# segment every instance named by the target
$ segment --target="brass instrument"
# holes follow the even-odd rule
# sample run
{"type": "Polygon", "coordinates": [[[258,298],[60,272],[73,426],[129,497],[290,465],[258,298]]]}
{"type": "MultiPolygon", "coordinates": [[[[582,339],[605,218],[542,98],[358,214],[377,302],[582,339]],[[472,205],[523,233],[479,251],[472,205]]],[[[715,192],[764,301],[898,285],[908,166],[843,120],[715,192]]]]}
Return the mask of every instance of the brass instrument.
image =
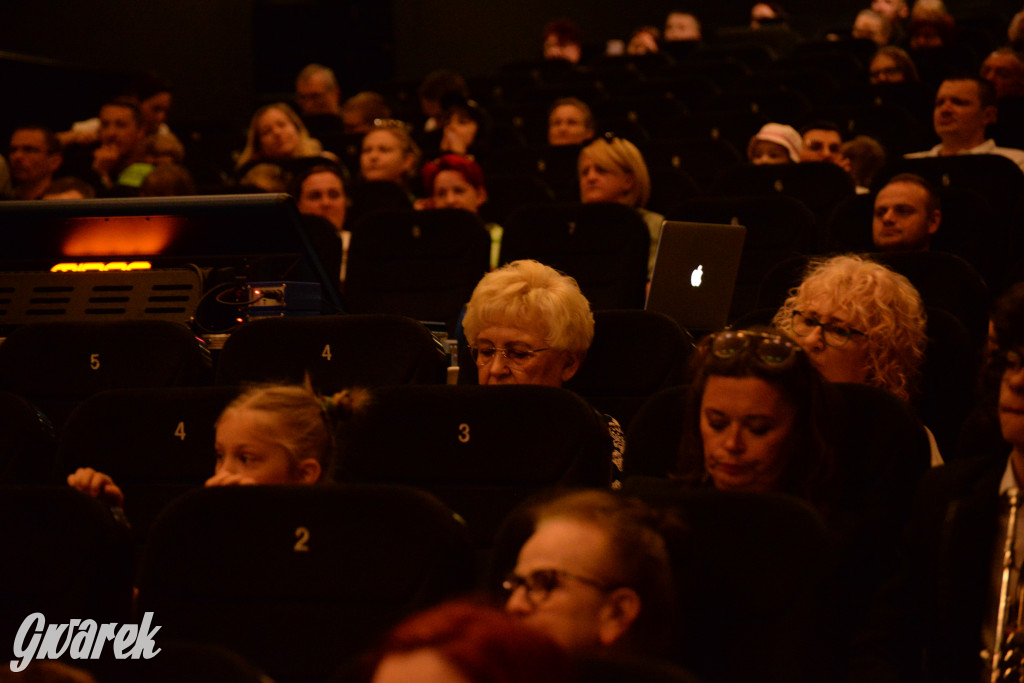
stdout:
{"type": "MultiPolygon", "coordinates": [[[[1007,642],[1007,617],[1011,576],[1011,571],[1014,567],[1014,555],[1018,513],[1020,504],[1020,491],[1016,488],[1009,490],[1009,513],[1003,553],[1002,570],[994,645],[994,650],[991,662],[991,683],[997,683],[1001,681],[1012,680],[1004,668],[1010,652],[1007,642]]],[[[1018,608],[1017,629],[1021,628],[1021,612],[1018,608]]]]}

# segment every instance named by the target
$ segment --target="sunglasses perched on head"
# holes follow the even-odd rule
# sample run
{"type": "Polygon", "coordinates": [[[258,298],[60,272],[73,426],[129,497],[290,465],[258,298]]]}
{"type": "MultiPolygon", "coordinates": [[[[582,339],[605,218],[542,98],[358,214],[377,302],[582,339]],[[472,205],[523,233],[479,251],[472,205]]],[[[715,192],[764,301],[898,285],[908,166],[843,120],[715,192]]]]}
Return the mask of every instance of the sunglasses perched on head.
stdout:
{"type": "Polygon", "coordinates": [[[730,360],[748,353],[753,355],[762,365],[780,368],[789,364],[797,353],[803,352],[800,346],[784,336],[763,332],[744,330],[727,330],[711,335],[710,351],[713,356],[722,360],[730,360]]]}

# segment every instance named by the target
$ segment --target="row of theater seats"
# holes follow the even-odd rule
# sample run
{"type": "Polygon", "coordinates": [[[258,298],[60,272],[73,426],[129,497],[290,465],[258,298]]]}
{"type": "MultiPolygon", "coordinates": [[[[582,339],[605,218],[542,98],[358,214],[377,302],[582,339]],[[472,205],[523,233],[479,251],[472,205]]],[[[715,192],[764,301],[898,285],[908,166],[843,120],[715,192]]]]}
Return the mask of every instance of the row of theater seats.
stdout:
{"type": "MultiPolygon", "coordinates": [[[[683,199],[665,214],[667,219],[745,225],[747,232],[729,319],[736,320],[758,308],[778,306],[796,271],[792,264],[818,254],[871,251],[872,195],[855,195],[845,175],[832,165],[802,164],[789,167],[738,167],[731,176],[733,196],[683,199]]],[[[908,276],[923,293],[928,304],[946,308],[962,319],[974,337],[988,306],[984,288],[997,293],[1024,274],[1024,244],[1019,237],[1023,214],[1019,200],[1024,190],[1024,178],[1014,164],[1000,157],[960,157],[956,158],[907,160],[891,171],[914,171],[931,177],[941,188],[944,221],[934,240],[935,253],[884,256],[891,266],[908,276]],[[946,296],[935,300],[935,282],[946,282],[946,296]],[[950,297],[964,303],[949,304],[950,297]]],[[[447,323],[450,331],[477,281],[485,271],[490,247],[476,218],[454,209],[424,212],[394,210],[373,212],[355,223],[345,295],[349,310],[362,313],[387,312],[447,323]]],[[[574,276],[595,309],[643,307],[649,235],[641,219],[628,208],[616,205],[534,203],[516,208],[505,220],[500,261],[534,258],[574,276]]]]}
{"type": "MultiPolygon", "coordinates": [[[[59,427],[82,398],[107,388],[199,385],[213,383],[232,386],[247,381],[300,381],[309,371],[318,390],[331,393],[350,385],[444,382],[444,356],[424,326],[396,315],[367,314],[255,321],[242,325],[219,354],[215,372],[203,349],[183,326],[149,321],[140,324],[32,325],[16,330],[0,348],[0,388],[23,397],[40,408],[59,427]]],[[[588,224],[565,218],[606,215],[599,210],[618,208],[635,218],[627,208],[591,206],[560,217],[564,255],[546,254],[541,258],[575,276],[597,311],[597,334],[587,362],[568,386],[627,424],[640,401],[679,378],[690,346],[685,332],[669,319],[640,309],[612,311],[618,302],[606,294],[632,291],[631,306],[642,296],[643,274],[627,279],[613,265],[621,262],[622,243],[606,237],[596,227],[588,237],[588,224]],[[596,256],[602,248],[611,266],[596,256]]],[[[949,433],[939,436],[945,451],[951,452],[962,418],[970,409],[971,381],[987,331],[988,288],[975,270],[954,254],[930,253],[876,255],[880,260],[911,279],[931,312],[925,386],[944,389],[939,395],[924,393],[926,419],[952,411],[957,420],[925,421],[949,433]]],[[[380,271],[395,275],[381,283],[384,294],[365,298],[367,309],[425,319],[433,318],[435,309],[416,308],[414,295],[431,285],[431,306],[445,298],[451,307],[443,318],[452,325],[477,278],[476,271],[459,274],[456,262],[422,256],[416,260],[400,248],[401,224],[389,249],[381,250],[381,259],[395,259],[380,271]]],[[[751,233],[736,289],[733,319],[739,324],[766,323],[798,280],[808,258],[798,249],[759,244],[764,235],[756,227],[751,233]]],[[[556,227],[539,219],[532,222],[537,240],[549,239],[556,227]]],[[[473,383],[476,375],[463,346],[462,383],[473,383]]],[[[421,234],[430,234],[430,223],[420,221],[421,234]]],[[[638,248],[636,258],[639,271],[644,253],[638,248]]],[[[775,224],[792,230],[792,226],[780,220],[775,224]]]]}
{"type": "MultiPolygon", "coordinates": [[[[144,612],[153,612],[157,646],[170,645],[169,659],[177,642],[227,647],[282,683],[323,681],[373,645],[383,632],[407,614],[443,599],[481,589],[496,597],[501,577],[514,565],[517,549],[529,532],[519,512],[513,513],[496,541],[491,566],[482,578],[473,573],[473,549],[458,511],[423,491],[401,486],[345,485],[314,487],[238,487],[199,489],[177,498],[155,524],[137,577],[137,613],[131,612],[132,576],[129,545],[103,505],[68,488],[0,487],[0,538],[15,560],[0,565],[0,588],[5,604],[0,634],[8,643],[25,615],[40,611],[54,624],[90,617],[98,622],[139,623],[144,612]]],[[[748,680],[803,682],[816,680],[831,663],[823,624],[831,624],[836,615],[828,613],[839,587],[829,581],[837,557],[820,516],[799,502],[780,496],[710,492],[662,492],[646,496],[651,503],[673,511],[686,527],[685,545],[674,559],[681,621],[671,656],[707,683],[748,680]]],[[[151,680],[147,667],[166,666],[159,656],[151,661],[75,662],[98,671],[101,681],[151,680]]],[[[652,675],[581,680],[689,681],[652,675]]],[[[191,680],[205,680],[198,661],[191,680]]]]}

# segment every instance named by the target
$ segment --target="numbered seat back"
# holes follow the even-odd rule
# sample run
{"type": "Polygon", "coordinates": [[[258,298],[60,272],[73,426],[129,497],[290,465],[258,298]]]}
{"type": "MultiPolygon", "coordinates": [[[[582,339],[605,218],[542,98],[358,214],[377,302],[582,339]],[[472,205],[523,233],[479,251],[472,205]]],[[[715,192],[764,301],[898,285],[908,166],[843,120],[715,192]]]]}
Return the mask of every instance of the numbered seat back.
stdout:
{"type": "Polygon", "coordinates": [[[168,508],[154,526],[141,569],[139,588],[139,611],[154,611],[163,637],[219,644],[234,649],[278,681],[323,680],[341,663],[370,648],[383,633],[404,616],[471,587],[468,546],[464,527],[449,509],[426,493],[397,486],[217,487],[190,492],[168,508]]]}
{"type": "Polygon", "coordinates": [[[11,484],[46,483],[56,483],[55,474],[56,440],[52,424],[36,407],[21,397],[7,392],[0,392],[0,482],[11,484]]]}
{"type": "Polygon", "coordinates": [[[219,358],[216,376],[216,384],[235,385],[250,382],[279,382],[302,383],[307,373],[320,393],[332,393],[353,385],[366,386],[415,383],[436,383],[443,377],[444,356],[440,347],[426,327],[414,320],[396,315],[380,314],[376,315],[335,315],[310,318],[275,318],[247,323],[227,340],[219,358]]]}
{"type": "Polygon", "coordinates": [[[214,425],[221,412],[237,393],[235,387],[198,387],[192,388],[125,389],[102,392],[84,401],[69,417],[59,443],[59,459],[64,475],[80,467],[90,467],[109,474],[125,494],[125,513],[134,530],[137,542],[144,543],[149,527],[162,509],[177,496],[192,488],[199,487],[213,474],[215,462],[214,425]]]}
{"type": "Polygon", "coordinates": [[[486,547],[506,514],[530,495],[553,486],[606,486],[610,484],[611,443],[604,419],[580,397],[567,390],[540,386],[440,386],[392,387],[376,391],[368,412],[340,441],[339,480],[346,481],[413,485],[432,492],[466,519],[476,546],[486,547]]]}
{"type": "Polygon", "coordinates": [[[165,321],[143,320],[138,321],[76,322],[50,322],[26,325],[15,330],[0,346],[0,388],[22,395],[41,409],[59,429],[76,405],[89,396],[103,390],[115,388],[159,387],[199,385],[208,379],[209,357],[203,346],[184,325],[165,321]]]}
{"type": "Polygon", "coordinates": [[[42,611],[47,623],[67,623],[71,619],[92,619],[99,623],[130,621],[132,588],[130,546],[127,533],[116,522],[102,503],[67,486],[0,486],[0,543],[4,558],[0,565],[0,635],[4,643],[13,643],[19,626],[31,614],[42,611]]]}

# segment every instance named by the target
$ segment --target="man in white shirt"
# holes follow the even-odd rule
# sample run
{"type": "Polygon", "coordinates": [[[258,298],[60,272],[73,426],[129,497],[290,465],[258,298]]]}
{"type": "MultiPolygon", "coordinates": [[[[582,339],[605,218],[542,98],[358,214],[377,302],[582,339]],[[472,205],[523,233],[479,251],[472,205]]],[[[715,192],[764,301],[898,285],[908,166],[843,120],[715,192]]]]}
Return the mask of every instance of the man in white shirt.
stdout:
{"type": "Polygon", "coordinates": [[[936,95],[933,117],[934,130],[941,140],[940,144],[927,151],[907,154],[905,158],[918,158],[973,154],[994,154],[1006,157],[1013,161],[1024,171],[1024,151],[1016,149],[997,147],[994,140],[985,138],[985,128],[996,121],[997,113],[995,89],[992,84],[979,78],[966,76],[947,79],[941,84],[936,95]]]}

